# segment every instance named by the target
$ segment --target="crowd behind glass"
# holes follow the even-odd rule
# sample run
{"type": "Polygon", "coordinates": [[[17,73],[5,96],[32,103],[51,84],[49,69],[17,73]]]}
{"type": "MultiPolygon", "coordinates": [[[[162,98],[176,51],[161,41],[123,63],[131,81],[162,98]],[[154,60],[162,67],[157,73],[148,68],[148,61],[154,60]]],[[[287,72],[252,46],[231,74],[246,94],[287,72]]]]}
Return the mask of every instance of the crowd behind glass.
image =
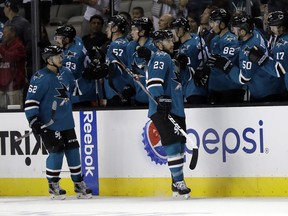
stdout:
{"type": "MultiPolygon", "coordinates": [[[[149,35],[144,36],[153,40],[153,31],[157,30],[170,29],[174,34],[174,46],[175,52],[172,57],[182,64],[188,65],[192,58],[198,58],[202,60],[195,69],[196,72],[201,65],[201,73],[191,72],[195,85],[204,89],[200,95],[195,94],[192,98],[185,98],[186,105],[201,106],[222,105],[229,106],[246,104],[264,103],[280,104],[288,101],[285,70],[286,65],[279,63],[278,58],[285,59],[286,52],[276,52],[276,47],[288,43],[286,37],[288,25],[286,10],[288,6],[281,0],[275,1],[255,0],[251,2],[251,8],[247,7],[246,3],[251,1],[234,1],[229,0],[217,1],[206,1],[182,0],[178,1],[168,0],[158,0],[157,6],[154,0],[150,0],[152,6],[151,17],[147,17],[153,24],[149,35]],[[279,84],[284,86],[281,91],[258,100],[252,97],[248,84],[235,89],[221,90],[219,95],[213,88],[209,89],[210,75],[215,68],[222,70],[225,76],[232,76],[232,72],[226,73],[226,64],[240,61],[230,59],[223,56],[219,57],[214,49],[218,45],[217,36],[227,27],[230,34],[236,36],[231,25],[231,20],[237,16],[243,17],[243,10],[249,10],[253,23],[249,30],[249,19],[247,33],[251,30],[251,34],[261,36],[267,49],[268,53],[263,53],[256,47],[253,51],[249,50],[255,63],[260,67],[265,67],[259,58],[269,56],[275,63],[275,69],[269,69],[279,84]],[[180,55],[184,42],[177,36],[180,27],[184,27],[191,37],[199,38],[200,43],[196,44],[200,51],[198,56],[180,55]],[[223,9],[229,13],[229,22],[225,20],[213,19],[213,10],[223,9]],[[272,21],[282,19],[283,23],[269,25],[269,14],[272,21]],[[204,71],[206,63],[210,65],[209,72],[204,71]],[[221,101],[222,95],[231,99],[221,101]],[[220,29],[220,33],[216,30],[217,20],[220,29]],[[163,10],[157,10],[160,3],[163,10]],[[240,100],[234,98],[240,95],[240,100]],[[184,23],[188,20],[189,26],[184,23]],[[281,30],[281,34],[276,32],[281,30]]],[[[95,11],[91,13],[91,6],[85,1],[63,1],[41,0],[39,4],[40,18],[39,23],[40,37],[37,43],[41,52],[49,44],[55,44],[64,36],[60,25],[56,31],[52,42],[48,37],[46,27],[50,25],[50,13],[49,8],[54,4],[85,4],[86,8],[81,33],[73,34],[73,28],[69,33],[72,38],[68,43],[82,43],[87,51],[85,57],[77,57],[77,71],[73,71],[73,66],[69,65],[70,69],[75,75],[75,79],[81,77],[85,67],[101,67],[104,76],[94,81],[94,92],[74,102],[74,109],[91,108],[123,108],[142,107],[146,108],[148,104],[140,101],[135,97],[137,89],[132,85],[124,85],[121,91],[112,96],[105,89],[104,84],[110,85],[113,91],[119,83],[112,83],[110,78],[113,69],[107,63],[107,50],[114,34],[108,36],[109,20],[117,14],[125,18],[128,24],[123,26],[123,35],[131,42],[135,39],[133,34],[140,29],[133,29],[133,24],[139,22],[144,17],[146,12],[141,6],[133,8],[130,13],[126,11],[119,11],[119,5],[122,1],[116,1],[113,14],[110,10],[109,1],[100,1],[107,4],[96,7],[95,11]],[[97,59],[94,64],[90,63],[97,59]]],[[[32,47],[31,4],[30,0],[1,0],[0,18],[0,110],[4,111],[13,109],[23,110],[23,103],[26,93],[29,89],[29,81],[33,73],[32,60],[32,47]],[[20,11],[25,11],[21,15],[20,11]]],[[[73,58],[74,53],[70,56],[69,49],[64,47],[64,58],[73,58]]],[[[234,49],[242,49],[240,41],[234,49]]],[[[45,67],[44,61],[41,61],[41,67],[45,67]]],[[[268,88],[269,83],[265,83],[263,87],[268,88]]],[[[241,65],[237,68],[241,71],[241,65]]],[[[129,68],[133,69],[130,63],[129,68]]],[[[135,40],[140,43],[140,39],[135,40]]],[[[67,27],[64,23],[63,28],[67,27]]]]}

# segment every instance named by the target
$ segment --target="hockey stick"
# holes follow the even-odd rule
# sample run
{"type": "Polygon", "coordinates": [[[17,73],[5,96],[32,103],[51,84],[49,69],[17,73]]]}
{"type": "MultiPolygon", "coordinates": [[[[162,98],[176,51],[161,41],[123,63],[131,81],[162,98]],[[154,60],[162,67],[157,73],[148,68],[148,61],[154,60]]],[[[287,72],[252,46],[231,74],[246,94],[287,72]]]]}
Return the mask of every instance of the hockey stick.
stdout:
{"type": "MultiPolygon", "coordinates": [[[[188,135],[180,126],[169,113],[168,118],[170,121],[178,131],[180,131],[183,136],[192,144],[193,151],[192,156],[189,167],[192,171],[196,167],[198,159],[198,147],[192,140],[188,135]]],[[[128,73],[133,79],[141,88],[153,102],[157,105],[158,105],[158,103],[153,97],[147,89],[143,85],[139,79],[141,76],[141,75],[133,73],[118,57],[118,56],[115,55],[115,58],[118,60],[114,60],[111,62],[116,64],[128,73]]]]}
{"type": "MultiPolygon", "coordinates": [[[[53,121],[55,115],[57,106],[57,102],[55,101],[53,101],[52,106],[52,111],[51,120],[45,124],[41,126],[41,129],[47,128],[48,127],[54,123],[54,119],[53,121]]],[[[16,138],[15,141],[17,142],[31,135],[34,132],[31,130],[30,129],[29,133],[27,133],[21,136],[16,138]]]]}

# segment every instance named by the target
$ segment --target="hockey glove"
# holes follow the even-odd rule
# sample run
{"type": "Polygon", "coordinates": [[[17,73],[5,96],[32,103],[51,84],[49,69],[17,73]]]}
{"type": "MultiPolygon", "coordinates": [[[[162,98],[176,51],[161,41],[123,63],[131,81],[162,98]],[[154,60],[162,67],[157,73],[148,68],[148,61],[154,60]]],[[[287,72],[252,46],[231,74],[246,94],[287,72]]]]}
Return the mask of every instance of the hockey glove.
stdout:
{"type": "Polygon", "coordinates": [[[265,61],[268,57],[263,51],[256,46],[252,47],[254,48],[251,48],[248,56],[249,60],[253,63],[255,63],[259,65],[257,66],[261,66],[265,61]]]}
{"type": "Polygon", "coordinates": [[[143,47],[139,47],[137,50],[137,53],[139,58],[144,58],[147,63],[150,59],[151,55],[151,50],[149,48],[145,47],[141,46],[143,47]]]}
{"type": "Polygon", "coordinates": [[[40,136],[43,132],[44,134],[44,129],[42,127],[44,124],[37,118],[39,117],[35,117],[30,121],[29,125],[32,130],[34,134],[39,134],[40,136]]]}
{"type": "Polygon", "coordinates": [[[103,63],[100,63],[93,61],[90,63],[89,63],[88,67],[84,69],[82,76],[84,79],[93,80],[97,80],[105,77],[108,73],[109,69],[107,65],[103,63]]]}
{"type": "Polygon", "coordinates": [[[218,55],[210,55],[207,64],[210,68],[214,68],[214,67],[219,69],[223,71],[226,74],[228,74],[233,66],[232,62],[228,59],[225,57],[218,55]]]}
{"type": "Polygon", "coordinates": [[[134,96],[136,93],[135,89],[130,85],[126,85],[123,90],[122,92],[122,96],[127,100],[130,100],[132,96],[134,96]]]}
{"type": "Polygon", "coordinates": [[[207,66],[204,66],[204,68],[197,68],[194,75],[194,82],[197,87],[207,87],[208,83],[208,81],[211,69],[207,66]]]}
{"type": "Polygon", "coordinates": [[[187,56],[185,54],[181,53],[180,53],[176,55],[175,58],[176,61],[179,62],[180,68],[181,70],[185,69],[189,61],[187,56]]]}
{"type": "Polygon", "coordinates": [[[101,60],[104,58],[106,57],[102,55],[101,52],[100,48],[98,47],[93,46],[92,48],[88,53],[90,59],[98,59],[99,61],[104,62],[102,61],[101,60]]]}
{"type": "Polygon", "coordinates": [[[157,112],[163,119],[167,119],[169,114],[170,114],[171,106],[172,101],[170,97],[166,96],[159,96],[161,97],[157,97],[156,100],[158,104],[157,108],[157,112]]]}

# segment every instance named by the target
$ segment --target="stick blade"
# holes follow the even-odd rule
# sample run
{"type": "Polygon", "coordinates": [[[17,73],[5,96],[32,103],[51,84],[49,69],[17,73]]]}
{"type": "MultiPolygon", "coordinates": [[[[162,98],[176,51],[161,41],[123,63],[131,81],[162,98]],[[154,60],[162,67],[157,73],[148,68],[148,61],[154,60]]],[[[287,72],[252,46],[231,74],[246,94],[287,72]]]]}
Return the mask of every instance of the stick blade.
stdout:
{"type": "Polygon", "coordinates": [[[193,148],[192,156],[189,167],[191,170],[194,170],[197,164],[198,160],[198,153],[199,153],[197,148],[195,148],[194,150],[193,148]]]}

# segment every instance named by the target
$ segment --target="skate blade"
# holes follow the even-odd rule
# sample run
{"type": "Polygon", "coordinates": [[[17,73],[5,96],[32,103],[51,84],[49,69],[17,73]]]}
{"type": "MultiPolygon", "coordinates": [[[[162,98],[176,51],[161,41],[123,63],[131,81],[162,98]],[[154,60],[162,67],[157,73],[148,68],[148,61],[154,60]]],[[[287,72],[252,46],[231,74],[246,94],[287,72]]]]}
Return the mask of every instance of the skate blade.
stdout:
{"type": "Polygon", "coordinates": [[[66,198],[66,196],[64,195],[60,195],[50,194],[51,201],[52,200],[65,200],[66,198]]]}
{"type": "Polygon", "coordinates": [[[190,194],[188,193],[189,194],[184,194],[182,195],[177,192],[173,192],[173,193],[172,197],[178,199],[183,199],[188,200],[190,198],[190,194]]]}
{"type": "Polygon", "coordinates": [[[92,198],[92,194],[88,194],[76,193],[77,200],[78,199],[91,199],[92,198]]]}

